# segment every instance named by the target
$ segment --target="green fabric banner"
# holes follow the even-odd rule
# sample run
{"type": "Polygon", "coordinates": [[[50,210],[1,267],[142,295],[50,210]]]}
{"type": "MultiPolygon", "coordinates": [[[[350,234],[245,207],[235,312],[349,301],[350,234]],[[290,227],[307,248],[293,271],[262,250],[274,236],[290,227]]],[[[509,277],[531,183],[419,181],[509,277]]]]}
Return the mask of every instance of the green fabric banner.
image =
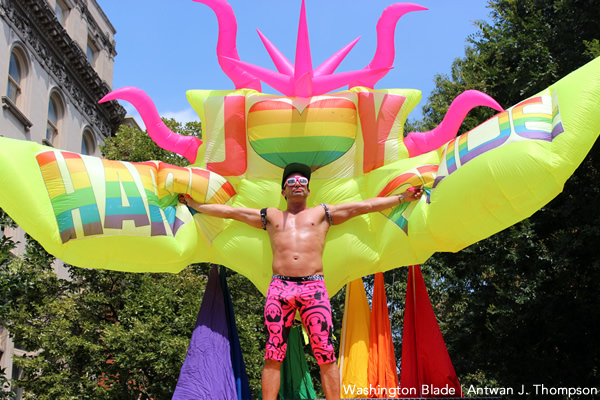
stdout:
{"type": "Polygon", "coordinates": [[[312,382],[303,348],[302,337],[302,326],[298,325],[291,329],[288,339],[286,356],[282,364],[281,371],[281,384],[279,393],[280,399],[312,399],[316,398],[316,394],[312,382]]]}

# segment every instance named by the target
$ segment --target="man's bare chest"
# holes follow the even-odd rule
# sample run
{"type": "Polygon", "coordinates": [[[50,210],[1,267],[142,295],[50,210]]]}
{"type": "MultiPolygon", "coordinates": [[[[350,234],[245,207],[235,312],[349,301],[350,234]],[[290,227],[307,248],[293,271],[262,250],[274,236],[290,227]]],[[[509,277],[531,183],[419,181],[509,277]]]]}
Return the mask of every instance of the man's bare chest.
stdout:
{"type": "Polygon", "coordinates": [[[314,230],[315,234],[323,229],[323,217],[320,213],[313,209],[309,209],[296,214],[288,212],[279,211],[272,213],[270,220],[273,230],[278,232],[295,231],[309,231],[314,230]]]}

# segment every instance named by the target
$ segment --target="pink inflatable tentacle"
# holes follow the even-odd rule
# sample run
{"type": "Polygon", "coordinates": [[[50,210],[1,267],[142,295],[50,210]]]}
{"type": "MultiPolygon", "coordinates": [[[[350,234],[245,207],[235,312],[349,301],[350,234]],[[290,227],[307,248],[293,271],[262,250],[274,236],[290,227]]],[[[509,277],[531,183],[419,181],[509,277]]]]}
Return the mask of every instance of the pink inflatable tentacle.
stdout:
{"type": "Polygon", "coordinates": [[[201,140],[195,137],[176,134],[166,126],[159,115],[153,102],[147,94],[141,89],[134,87],[123,87],[109,93],[100,100],[99,103],[106,102],[112,100],[125,100],[132,104],[140,114],[146,126],[147,132],[155,143],[163,149],[182,155],[193,164],[196,160],[198,148],[202,144],[201,140]]]}
{"type": "Polygon", "coordinates": [[[401,17],[410,12],[426,10],[428,9],[417,4],[407,3],[397,3],[389,6],[384,10],[377,24],[377,48],[373,59],[369,65],[370,68],[383,68],[390,67],[393,63],[395,56],[395,42],[394,37],[397,23],[401,17]]]}
{"type": "Polygon", "coordinates": [[[293,76],[294,74],[294,67],[292,63],[283,55],[279,49],[271,43],[265,35],[257,29],[258,34],[278,71],[279,72],[286,75],[293,76]]]}
{"type": "Polygon", "coordinates": [[[412,157],[437,149],[455,138],[458,131],[469,111],[478,106],[486,106],[500,112],[504,110],[493,98],[486,94],[475,90],[469,90],[460,94],[451,104],[443,120],[437,127],[430,131],[426,132],[411,132],[404,138],[404,142],[409,152],[409,156],[412,157]]]}
{"type": "Polygon", "coordinates": [[[359,37],[347,45],[330,57],[324,62],[320,65],[314,70],[314,75],[315,77],[327,75],[332,74],[336,70],[339,65],[360,39],[359,37]]]}
{"type": "Polygon", "coordinates": [[[226,61],[226,58],[240,60],[236,47],[237,23],[232,7],[228,4],[226,0],[192,0],[206,5],[211,8],[216,15],[219,27],[219,33],[217,45],[217,54],[220,65],[223,71],[232,81],[237,89],[246,88],[261,91],[261,87],[260,80],[240,68],[236,65],[226,61]]]}
{"type": "MultiPolygon", "coordinates": [[[[370,69],[387,68],[392,66],[395,56],[395,43],[394,38],[396,25],[399,19],[404,15],[410,12],[416,11],[427,10],[427,8],[413,3],[397,3],[389,6],[384,10],[377,24],[377,47],[376,52],[372,61],[365,69],[370,69]]],[[[372,88],[380,79],[384,77],[386,73],[382,73],[353,83],[349,87],[362,86],[372,88]]]]}

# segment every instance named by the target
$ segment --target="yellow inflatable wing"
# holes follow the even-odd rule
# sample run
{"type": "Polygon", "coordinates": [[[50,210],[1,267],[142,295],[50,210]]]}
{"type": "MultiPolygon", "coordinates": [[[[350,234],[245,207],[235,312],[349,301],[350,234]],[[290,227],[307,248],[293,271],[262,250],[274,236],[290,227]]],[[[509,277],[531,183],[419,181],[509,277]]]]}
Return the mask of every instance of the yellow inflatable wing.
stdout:
{"type": "Polygon", "coordinates": [[[560,192],[566,180],[580,164],[600,133],[600,60],[593,61],[537,95],[518,104],[436,150],[410,158],[402,141],[404,119],[419,97],[414,91],[374,90],[359,87],[346,92],[303,99],[264,95],[251,90],[227,92],[189,92],[190,101],[199,111],[204,125],[205,143],[198,149],[198,167],[180,168],[157,162],[137,163],[104,160],[48,148],[34,143],[0,138],[0,205],[28,232],[56,256],[77,266],[131,271],[178,272],[190,263],[208,261],[225,265],[249,277],[264,292],[270,279],[272,257],[267,233],[240,223],[194,214],[176,202],[177,193],[187,193],[199,201],[250,207],[286,207],[280,188],[282,166],[289,162],[305,162],[314,168],[309,207],[323,202],[333,204],[398,193],[412,186],[424,185],[428,194],[417,204],[404,204],[386,212],[362,216],[330,229],[323,259],[328,288],[334,293],[348,282],[365,275],[402,266],[421,263],[436,251],[457,251],[530,216],[560,192]],[[243,140],[235,142],[227,135],[239,135],[239,130],[228,131],[226,112],[234,113],[249,129],[243,140]],[[394,120],[384,119],[386,106],[395,112],[394,120]],[[230,96],[237,97],[238,109],[231,108],[230,96]]]}
{"type": "Polygon", "coordinates": [[[196,224],[201,228],[195,229],[192,215],[187,209],[178,206],[177,193],[188,193],[203,202],[226,204],[236,192],[231,185],[223,178],[211,172],[197,168],[182,168],[158,162],[133,163],[107,160],[49,148],[33,142],[0,138],[0,206],[11,215],[24,230],[39,241],[49,252],[65,261],[81,267],[114,269],[138,272],[178,272],[186,265],[193,262],[198,251],[210,254],[210,235],[223,227],[203,223],[201,216],[196,216],[196,224]],[[198,237],[204,231],[205,237],[198,237]]]}
{"type": "MultiPolygon", "coordinates": [[[[436,251],[457,251],[528,217],[560,193],[566,180],[582,161],[600,133],[600,59],[591,62],[535,96],[507,109],[461,137],[454,137],[462,119],[473,106],[484,105],[500,108],[484,95],[471,92],[458,96],[441,125],[432,132],[403,134],[404,122],[422,96],[418,90],[373,89],[373,84],[387,72],[389,57],[380,57],[382,52],[393,52],[393,43],[379,47],[372,63],[364,70],[332,74],[348,49],[341,51],[313,72],[307,48],[299,50],[295,66],[280,57],[275,61],[282,73],[269,71],[241,62],[231,50],[231,30],[223,29],[217,49],[221,63],[237,86],[233,91],[189,91],[188,98],[202,120],[204,143],[189,137],[179,137],[166,129],[146,95],[137,88],[123,88],[109,94],[104,100],[126,99],[139,110],[154,141],[166,149],[186,156],[192,165],[186,169],[157,162],[133,163],[103,160],[49,148],[33,143],[0,138],[0,207],[54,255],[76,266],[139,272],[177,272],[194,262],[212,262],[226,266],[248,277],[264,294],[271,277],[272,254],[267,233],[235,221],[227,221],[195,213],[177,202],[178,193],[187,193],[197,201],[255,208],[286,206],[279,183],[286,164],[297,161],[311,166],[312,172],[308,205],[335,204],[400,193],[414,186],[424,186],[427,194],[417,203],[404,204],[382,213],[364,215],[330,228],[323,256],[327,286],[332,294],[356,278],[406,265],[421,264],[436,251]],[[260,80],[278,85],[284,97],[260,93],[260,80]],[[332,94],[326,92],[347,84],[350,89],[332,94]]],[[[384,10],[377,32],[392,33],[396,21],[406,12],[421,10],[421,6],[396,4],[384,10]]],[[[226,1],[200,0],[215,9],[221,25],[231,23],[231,9],[218,10],[226,1]]],[[[300,36],[307,45],[305,21],[301,21],[300,36]]]]}
{"type": "Polygon", "coordinates": [[[582,162],[600,133],[600,57],[540,93],[518,104],[444,146],[439,150],[441,157],[431,202],[412,215],[409,233],[413,245],[425,248],[435,247],[437,251],[457,251],[530,216],[561,192],[565,182],[582,162]]]}

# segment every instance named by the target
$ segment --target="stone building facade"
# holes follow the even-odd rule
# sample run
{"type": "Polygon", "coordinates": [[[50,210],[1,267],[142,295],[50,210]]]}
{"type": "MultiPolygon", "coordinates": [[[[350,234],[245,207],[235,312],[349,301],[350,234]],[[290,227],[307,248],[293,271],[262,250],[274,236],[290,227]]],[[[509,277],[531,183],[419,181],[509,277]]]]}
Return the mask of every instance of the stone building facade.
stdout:
{"type": "MultiPolygon", "coordinates": [[[[0,0],[0,95],[2,107],[0,113],[0,136],[16,139],[29,140],[69,151],[96,156],[100,155],[98,145],[116,132],[125,115],[125,109],[116,102],[97,104],[98,100],[112,90],[113,67],[116,54],[114,36],[116,31],[95,0],[0,0]]],[[[4,368],[8,379],[15,377],[20,372],[12,364],[13,355],[22,355],[26,352],[13,344],[6,330],[0,324],[0,368],[4,368]]],[[[22,233],[13,232],[14,239],[22,241],[22,233]]]]}
{"type": "Polygon", "coordinates": [[[4,72],[6,79],[0,79],[0,90],[3,110],[0,116],[0,135],[11,138],[31,140],[66,150],[93,155],[99,155],[97,145],[116,130],[125,114],[124,109],[115,102],[100,105],[96,102],[112,89],[113,65],[116,54],[114,36],[115,30],[95,0],[1,0],[0,11],[2,26],[0,32],[0,71],[4,72]]]}

